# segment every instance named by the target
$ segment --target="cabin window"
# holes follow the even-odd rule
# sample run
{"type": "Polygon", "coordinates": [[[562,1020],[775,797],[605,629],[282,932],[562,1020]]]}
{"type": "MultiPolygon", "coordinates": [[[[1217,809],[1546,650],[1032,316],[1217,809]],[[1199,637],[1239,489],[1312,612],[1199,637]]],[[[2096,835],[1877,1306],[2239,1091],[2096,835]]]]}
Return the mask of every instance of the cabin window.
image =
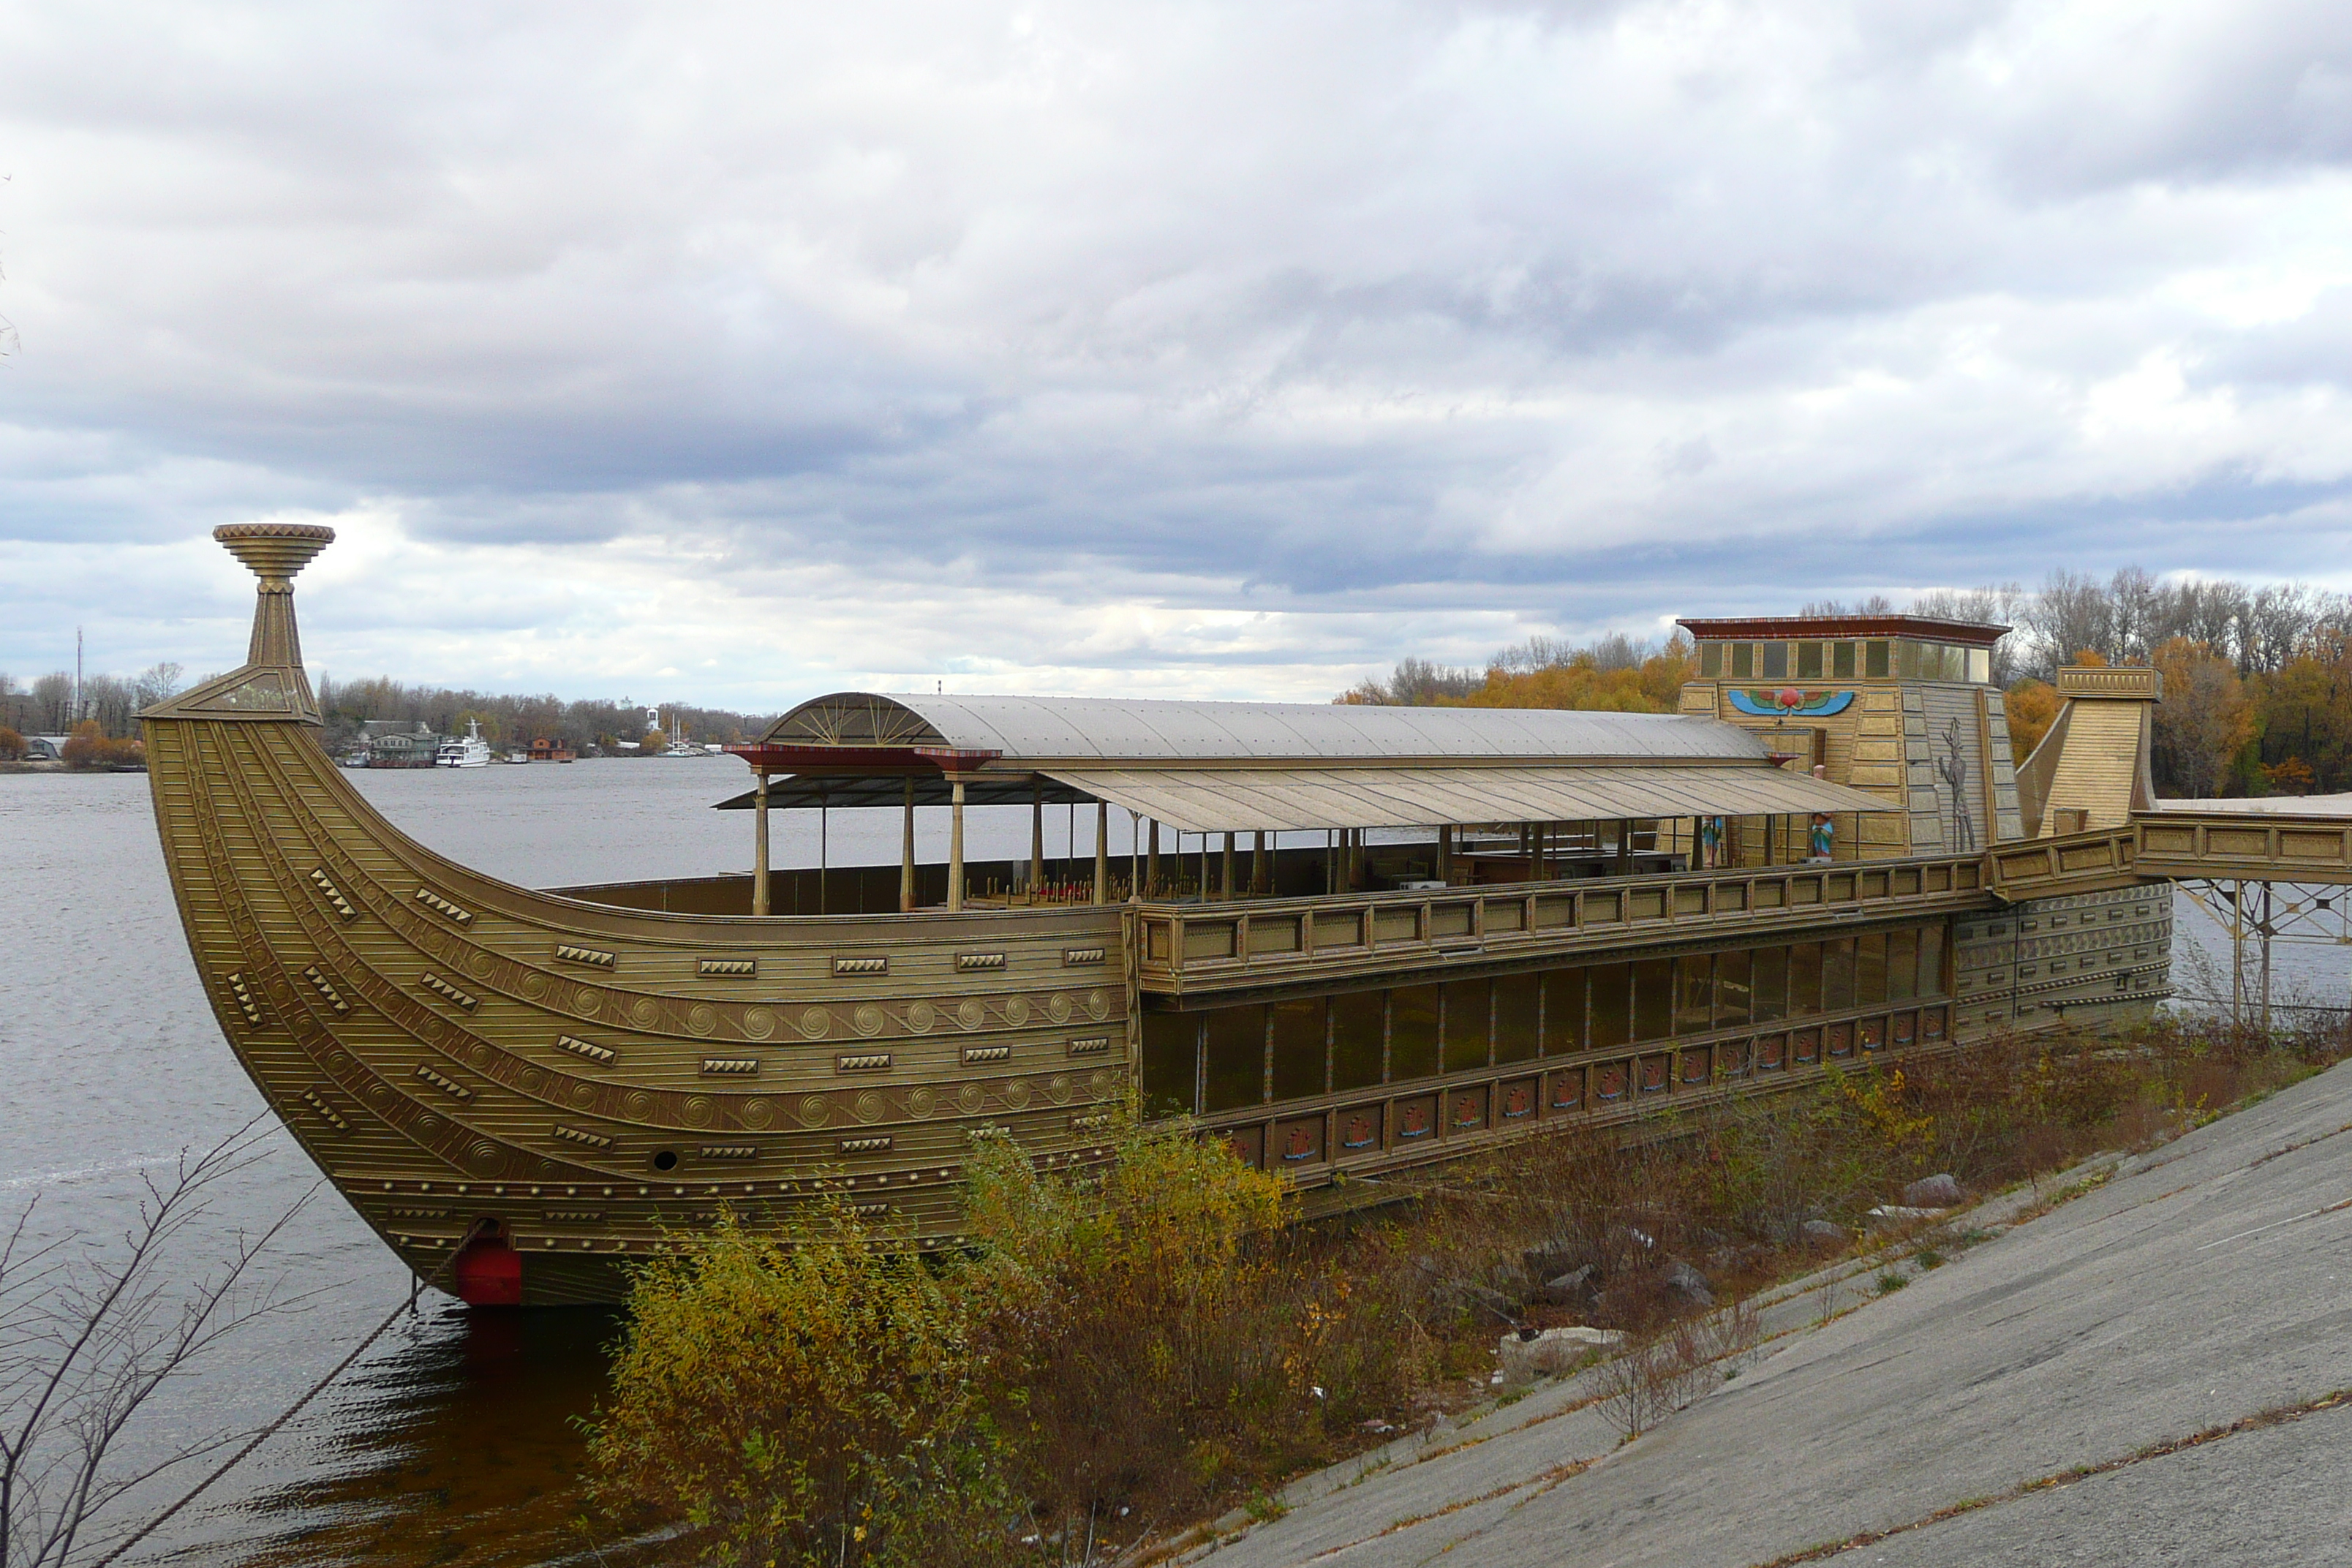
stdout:
{"type": "Polygon", "coordinates": [[[1680,1035],[1706,1033],[1712,1026],[1713,961],[1710,954],[1687,954],[1675,960],[1674,1033],[1680,1035]]]}
{"type": "Polygon", "coordinates": [[[1280,1100],[1316,1096],[1327,1091],[1328,1007],[1325,999],[1319,997],[1276,1002],[1272,1007],[1273,1099],[1280,1100]]]}
{"type": "Polygon", "coordinates": [[[1750,955],[1753,999],[1752,1020],[1758,1026],[1777,1022],[1788,1016],[1789,955],[1785,948],[1769,948],[1756,951],[1750,955]]]}
{"type": "Polygon", "coordinates": [[[1887,1000],[1888,971],[1888,942],[1885,933],[1874,933],[1857,938],[1855,945],[1855,1006],[1882,1006],[1887,1000]]]}
{"type": "Polygon", "coordinates": [[[1486,981],[1448,982],[1444,987],[1444,1070],[1450,1073],[1475,1069],[1488,1065],[1491,1019],[1491,984],[1486,981]]]}
{"type": "Polygon", "coordinates": [[[1945,994],[1947,988],[1944,973],[1945,944],[1943,928],[1935,925],[1920,931],[1917,973],[1918,994],[1922,996],[1937,996],[1945,994]]]}
{"type": "Polygon", "coordinates": [[[1799,943],[1788,949],[1788,990],[1787,1016],[1793,1020],[1822,1011],[1822,954],[1820,943],[1799,943]]]}
{"type": "Polygon", "coordinates": [[[1588,971],[1590,978],[1590,1048],[1603,1049],[1627,1044],[1632,1037],[1631,969],[1626,963],[1599,965],[1588,971]]]}
{"type": "Polygon", "coordinates": [[[1968,650],[1968,673],[1966,679],[1976,684],[1989,684],[1990,680],[1990,649],[1983,647],[1972,647],[1968,650]]]}
{"type": "Polygon", "coordinates": [[[1789,672],[1789,644],[1776,641],[1762,644],[1762,668],[1759,673],[1764,679],[1787,679],[1789,672]]]}
{"type": "Polygon", "coordinates": [[[1722,672],[1722,660],[1723,644],[1707,641],[1699,646],[1700,671],[1702,679],[1718,679],[1722,672]]]}
{"type": "Polygon", "coordinates": [[[1140,1092],[1143,1114],[1150,1118],[1194,1113],[1200,1018],[1197,1015],[1148,1012],[1144,1015],[1140,1058],[1140,1092]]]}
{"type": "Polygon", "coordinates": [[[1823,672],[1823,643],[1807,641],[1797,645],[1797,665],[1796,675],[1801,679],[1820,679],[1823,672]]]}
{"type": "Polygon", "coordinates": [[[1336,1092],[1378,1085],[1382,1079],[1385,1022],[1384,994],[1376,991],[1343,994],[1331,999],[1332,1028],[1332,1089],[1336,1092]]]}
{"type": "Polygon", "coordinates": [[[1541,978],[1535,974],[1503,977],[1495,983],[1495,1059],[1501,1064],[1534,1059],[1539,1053],[1540,1006],[1542,999],[1541,978]]]}
{"type": "Polygon", "coordinates": [[[1916,679],[1921,678],[1921,644],[1906,639],[1899,639],[1895,643],[1895,673],[1898,678],[1906,679],[1916,679]]]}
{"type": "Polygon", "coordinates": [[[1204,1015],[1205,1032],[1202,1108],[1204,1114],[1261,1102],[1265,1098],[1265,1058],[1266,1040],[1266,1007],[1259,1005],[1214,1009],[1204,1015]]]}
{"type": "Polygon", "coordinates": [[[1751,1001],[1751,952],[1743,951],[1716,954],[1716,1009],[1715,1026],[1718,1028],[1746,1027],[1750,1021],[1751,1001]]]}
{"type": "Polygon", "coordinates": [[[1753,645],[1742,642],[1730,645],[1731,659],[1731,674],[1734,679],[1751,678],[1754,674],[1753,645]]]}
{"type": "Polygon", "coordinates": [[[1433,1076],[1439,1070],[1439,989],[1435,984],[1397,988],[1391,993],[1389,1079],[1392,1082],[1433,1076]]]}
{"type": "Polygon", "coordinates": [[[1834,1012],[1850,1009],[1855,1005],[1855,946],[1853,939],[1847,938],[1822,943],[1822,1011],[1834,1012]]]}
{"type": "Polygon", "coordinates": [[[1662,958],[1639,962],[1632,965],[1634,1038],[1639,1042],[1669,1038],[1672,1030],[1673,994],[1673,960],[1662,958]]]}
{"type": "Polygon", "coordinates": [[[1832,645],[1832,672],[1835,678],[1851,679],[1856,674],[1855,650],[1857,646],[1851,642],[1840,642],[1832,645]]]}
{"type": "Polygon", "coordinates": [[[1865,644],[1865,678],[1886,678],[1890,673],[1890,644],[1883,640],[1874,640],[1865,644]]]}
{"type": "Polygon", "coordinates": [[[1586,1005],[1587,972],[1580,967],[1554,972],[1544,978],[1544,1053],[1549,1057],[1578,1054],[1587,1048],[1586,1005]]]}
{"type": "Polygon", "coordinates": [[[1906,930],[1886,933],[1886,980],[1887,1001],[1899,1004],[1912,999],[1916,995],[1918,931],[1906,930]]]}

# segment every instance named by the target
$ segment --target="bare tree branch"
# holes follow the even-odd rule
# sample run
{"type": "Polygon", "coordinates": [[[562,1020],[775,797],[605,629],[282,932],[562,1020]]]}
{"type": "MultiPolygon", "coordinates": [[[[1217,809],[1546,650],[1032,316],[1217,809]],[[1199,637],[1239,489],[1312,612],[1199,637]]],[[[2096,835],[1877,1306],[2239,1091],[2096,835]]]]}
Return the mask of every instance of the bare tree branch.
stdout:
{"type": "Polygon", "coordinates": [[[179,1256],[209,1215],[216,1193],[267,1157],[276,1124],[263,1113],[202,1154],[184,1150],[168,1179],[145,1174],[136,1218],[110,1246],[75,1232],[36,1246],[32,1227],[37,1195],[16,1215],[0,1247],[0,1568],[48,1568],[64,1563],[90,1531],[109,1528],[109,1511],[142,1485],[236,1439],[223,1431],[177,1442],[163,1457],[126,1461],[124,1437],[160,1391],[256,1320],[301,1300],[255,1277],[262,1258],[316,1194],[316,1184],[258,1233],[236,1233],[226,1259],[190,1277],[179,1256]]]}

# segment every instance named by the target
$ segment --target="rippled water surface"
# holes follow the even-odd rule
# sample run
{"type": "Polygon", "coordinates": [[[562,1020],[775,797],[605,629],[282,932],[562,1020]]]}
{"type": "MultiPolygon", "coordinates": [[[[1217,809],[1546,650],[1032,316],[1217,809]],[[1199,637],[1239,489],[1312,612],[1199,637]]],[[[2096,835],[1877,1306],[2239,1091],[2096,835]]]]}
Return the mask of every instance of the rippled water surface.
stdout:
{"type": "MultiPolygon", "coordinates": [[[[209,1147],[265,1109],[223,1040],[197,983],[167,885],[143,775],[0,774],[0,1218],[37,1198],[36,1232],[105,1238],[131,1219],[142,1175],[165,1173],[182,1149],[209,1147]]],[[[158,1534],[137,1560],[193,1563],[541,1563],[579,1557],[587,1548],[572,1485],[581,1441],[572,1424],[598,1397],[614,1319],[594,1310],[472,1315],[431,1294],[344,1377],[204,1500],[158,1534]]],[[[751,817],[706,808],[745,784],[740,763],[715,758],[346,773],[397,825],[436,849],[495,876],[534,887],[740,870],[749,866],[751,817]]],[[[318,1191],[278,1242],[271,1274],[295,1306],[249,1326],[137,1429],[133,1451],[155,1455],[199,1435],[269,1420],[408,1296],[408,1275],[331,1191],[318,1191]]],[[[316,1171],[282,1136],[226,1191],[178,1255],[191,1276],[216,1263],[239,1230],[263,1229],[317,1185],[316,1171]]],[[[831,864],[893,864],[899,852],[896,813],[837,812],[829,826],[831,864]]],[[[1026,854],[1027,813],[1014,808],[973,813],[972,854],[1026,854]]],[[[779,866],[816,864],[816,825],[803,815],[779,820],[773,854],[779,866]]],[[[944,858],[944,824],[924,823],[924,854],[944,858]]]]}

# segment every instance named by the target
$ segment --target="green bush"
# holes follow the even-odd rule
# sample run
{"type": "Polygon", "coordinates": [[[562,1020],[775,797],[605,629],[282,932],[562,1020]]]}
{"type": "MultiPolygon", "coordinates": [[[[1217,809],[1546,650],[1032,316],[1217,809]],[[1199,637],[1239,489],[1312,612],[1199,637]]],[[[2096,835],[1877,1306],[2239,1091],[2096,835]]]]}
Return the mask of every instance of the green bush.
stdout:
{"type": "Polygon", "coordinates": [[[1329,1453],[1327,1435],[1372,1395],[1396,1387],[1381,1346],[1366,1343],[1344,1279],[1303,1259],[1289,1189],[1183,1126],[1129,1127],[1114,1135],[1114,1158],[1087,1172],[1045,1171],[1002,1132],[976,1139],[967,1171],[968,1254],[927,1261],[839,1205],[758,1231],[729,1215],[638,1273],[607,1405],[591,1421],[592,1497],[608,1513],[685,1519],[713,1564],[990,1563],[1077,1547],[1240,1495],[1329,1453]]]}
{"type": "Polygon", "coordinates": [[[848,1210],[835,1205],[779,1231],[749,1231],[731,1215],[635,1276],[629,1323],[614,1362],[612,1397],[591,1422],[591,1499],[613,1514],[642,1510],[692,1525],[707,1562],[721,1564],[884,1564],[986,1561],[992,1545],[1011,1556],[1010,1508],[978,1408],[978,1388],[961,1300],[908,1251],[887,1247],[848,1210]]]}
{"type": "Polygon", "coordinates": [[[1129,1128],[1117,1136],[1115,1159],[1098,1172],[1076,1177],[1043,1172],[1007,1138],[980,1140],[970,1163],[968,1226],[979,1251],[959,1276],[992,1369],[1001,1427],[1025,1486],[1049,1518],[1068,1521],[1192,1507],[1314,1447],[1276,1434],[1319,1431],[1312,1391],[1325,1315],[1300,1302],[1295,1253],[1284,1236],[1294,1205],[1279,1179],[1241,1164],[1220,1140],[1195,1137],[1181,1128],[1129,1128]]]}

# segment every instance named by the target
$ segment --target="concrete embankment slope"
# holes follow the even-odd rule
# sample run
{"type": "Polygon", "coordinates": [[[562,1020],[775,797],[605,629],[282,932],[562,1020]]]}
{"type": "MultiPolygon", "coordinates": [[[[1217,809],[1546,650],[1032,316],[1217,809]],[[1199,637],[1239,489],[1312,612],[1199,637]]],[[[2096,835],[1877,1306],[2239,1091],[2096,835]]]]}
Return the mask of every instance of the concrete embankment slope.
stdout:
{"type": "Polygon", "coordinates": [[[1463,1434],[1484,1440],[1331,1490],[1213,1552],[1214,1568],[1314,1563],[1343,1568],[1425,1564],[1745,1567],[1873,1531],[1896,1532],[1836,1555],[1853,1563],[2352,1563],[2352,1404],[2307,1408],[2352,1381],[2352,1063],[2121,1166],[2114,1179],[1828,1324],[1780,1337],[1764,1359],[1624,1448],[1565,1387],[1543,1393],[1463,1434]],[[2146,1450],[2266,1415],[2238,1431],[2167,1454],[2146,1450]],[[2031,1484],[2087,1467],[2114,1467],[2052,1488],[2031,1484]]]}

